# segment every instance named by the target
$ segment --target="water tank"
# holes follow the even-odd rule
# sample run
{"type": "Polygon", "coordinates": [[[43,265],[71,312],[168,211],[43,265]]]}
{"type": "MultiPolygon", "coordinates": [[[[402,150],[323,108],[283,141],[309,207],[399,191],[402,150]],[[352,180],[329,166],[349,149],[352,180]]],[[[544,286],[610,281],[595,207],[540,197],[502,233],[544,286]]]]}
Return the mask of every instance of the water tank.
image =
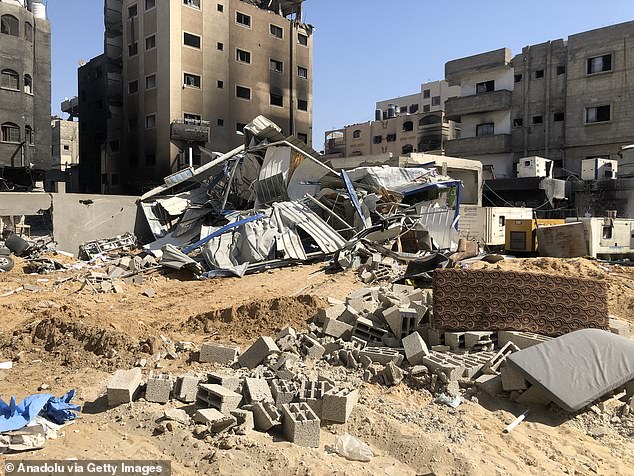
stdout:
{"type": "Polygon", "coordinates": [[[375,112],[375,121],[381,121],[383,117],[383,111],[380,109],[376,109],[375,112]]]}
{"type": "Polygon", "coordinates": [[[41,4],[41,0],[34,0],[32,6],[32,12],[34,17],[38,19],[46,19],[46,7],[42,2],[41,4]]]}
{"type": "Polygon", "coordinates": [[[629,145],[622,148],[620,154],[620,158],[618,162],[618,173],[619,177],[634,177],[634,145],[629,145]]]}
{"type": "Polygon", "coordinates": [[[391,104],[388,108],[387,111],[387,118],[390,119],[396,117],[396,111],[395,106],[391,104]]]}
{"type": "Polygon", "coordinates": [[[395,105],[394,108],[395,106],[395,114],[398,115],[401,113],[401,109],[399,105],[395,105]]]}
{"type": "Polygon", "coordinates": [[[24,7],[25,5],[25,4],[24,0],[0,0],[2,2],[14,5],[24,7]]]}

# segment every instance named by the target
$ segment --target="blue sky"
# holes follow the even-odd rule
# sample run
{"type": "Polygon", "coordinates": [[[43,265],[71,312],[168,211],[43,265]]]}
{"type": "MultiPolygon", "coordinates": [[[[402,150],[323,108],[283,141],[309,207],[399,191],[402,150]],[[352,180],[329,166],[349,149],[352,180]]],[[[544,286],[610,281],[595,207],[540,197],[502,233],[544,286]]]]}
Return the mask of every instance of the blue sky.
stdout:
{"type": "MultiPolygon", "coordinates": [[[[418,92],[421,83],[443,78],[444,64],[450,60],[503,47],[510,47],[515,55],[523,46],[566,37],[572,34],[634,19],[632,0],[533,0],[529,2],[514,0],[462,1],[390,0],[307,0],[305,4],[305,21],[316,27],[313,70],[314,92],[314,149],[322,150],[325,130],[372,119],[374,114],[374,103],[379,100],[418,92]]],[[[77,68],[79,59],[88,60],[103,51],[103,0],[48,0],[48,14],[52,24],[53,94],[52,113],[60,113],[60,103],[63,99],[77,94],[77,68]]]]}

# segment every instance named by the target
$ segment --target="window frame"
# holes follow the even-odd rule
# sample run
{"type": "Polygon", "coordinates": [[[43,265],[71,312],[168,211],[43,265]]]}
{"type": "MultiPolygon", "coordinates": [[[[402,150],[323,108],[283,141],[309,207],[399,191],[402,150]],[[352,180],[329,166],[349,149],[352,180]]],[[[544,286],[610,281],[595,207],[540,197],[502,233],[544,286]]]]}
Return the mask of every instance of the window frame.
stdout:
{"type": "Polygon", "coordinates": [[[495,90],[495,80],[486,80],[488,81],[484,81],[477,83],[476,84],[476,94],[484,94],[492,92],[496,91],[495,90]],[[480,91],[479,88],[484,90],[480,91]]]}
{"type": "Polygon", "coordinates": [[[13,15],[7,13],[1,16],[0,17],[0,30],[1,34],[4,34],[9,36],[20,37],[20,22],[18,18],[13,15]],[[10,26],[7,31],[2,31],[2,27],[6,24],[10,26]],[[11,26],[15,26],[18,30],[14,33],[10,30],[12,30],[11,26]],[[4,22],[7,20],[11,20],[13,23],[13,25],[9,25],[10,24],[4,22]]]}
{"type": "Polygon", "coordinates": [[[251,102],[253,97],[252,90],[250,87],[243,86],[238,84],[236,84],[235,89],[235,95],[236,99],[238,99],[251,102]],[[243,88],[241,89],[246,90],[250,93],[248,98],[243,97],[238,94],[238,88],[243,88]]]}
{"type": "Polygon", "coordinates": [[[0,71],[0,89],[8,91],[15,91],[20,92],[20,76],[18,72],[9,68],[7,68],[0,71]],[[9,77],[13,78],[16,82],[16,86],[14,87],[5,84],[5,77],[9,77]]]}
{"type": "Polygon", "coordinates": [[[531,121],[532,125],[539,125],[544,123],[544,119],[543,115],[534,115],[536,116],[532,116],[531,121]]]}
{"type": "Polygon", "coordinates": [[[145,114],[145,121],[144,125],[146,130],[156,129],[157,127],[157,114],[155,113],[145,114]],[[153,117],[154,125],[152,126],[148,126],[148,120],[153,117]]]}
{"type": "Polygon", "coordinates": [[[151,73],[153,74],[146,75],[145,78],[145,89],[146,91],[154,89],[156,89],[157,85],[157,74],[155,73],[151,73]],[[148,79],[151,79],[149,78],[154,78],[154,86],[149,87],[148,84],[148,79]]]}
{"type": "Polygon", "coordinates": [[[183,71],[183,88],[194,89],[202,89],[202,75],[197,74],[189,72],[183,71]],[[197,77],[197,79],[198,85],[193,84],[188,84],[187,79],[188,76],[194,79],[194,84],[197,77]]]}
{"type": "Polygon", "coordinates": [[[144,3],[144,11],[149,11],[155,8],[156,8],[156,0],[145,0],[144,3]],[[148,7],[148,1],[149,1],[153,2],[152,6],[148,7]]]}
{"type": "Polygon", "coordinates": [[[413,132],[414,130],[414,122],[410,120],[403,122],[402,127],[402,132],[413,132]]]}
{"type": "Polygon", "coordinates": [[[309,71],[307,67],[297,65],[297,74],[300,79],[308,80],[309,71]],[[303,71],[305,71],[305,76],[303,76],[303,75],[299,73],[303,71]]]}
{"type": "Polygon", "coordinates": [[[26,21],[24,24],[24,37],[28,42],[33,43],[34,39],[34,33],[33,26],[30,22],[26,21]]]}
{"type": "Polygon", "coordinates": [[[139,87],[138,80],[133,80],[128,82],[128,93],[129,95],[133,94],[137,94],[139,90],[139,87]],[[136,88],[133,92],[131,89],[132,84],[136,84],[136,88]]]}
{"type": "Polygon", "coordinates": [[[202,37],[199,35],[185,31],[183,31],[183,46],[186,47],[198,50],[202,50],[202,37]],[[194,46],[186,43],[186,40],[187,36],[197,38],[198,40],[198,46],[194,46]]]}
{"type": "Polygon", "coordinates": [[[277,94],[272,92],[270,92],[270,106],[283,108],[284,106],[284,95],[277,94]],[[279,103],[274,103],[274,97],[276,100],[278,99],[282,101],[279,103]]]}
{"type": "Polygon", "coordinates": [[[198,10],[200,10],[202,9],[200,0],[183,0],[183,6],[184,6],[198,10]],[[197,1],[199,5],[194,5],[196,4],[192,3],[197,1]]]}
{"type": "Polygon", "coordinates": [[[237,63],[251,65],[252,55],[251,51],[240,49],[242,48],[236,48],[236,54],[235,59],[237,63]],[[248,61],[244,61],[240,59],[239,60],[240,53],[244,53],[248,54],[248,61]]]}
{"type": "Polygon", "coordinates": [[[308,112],[309,105],[309,101],[305,99],[298,98],[297,101],[297,110],[299,111],[308,112]],[[304,110],[301,106],[302,104],[302,103],[305,103],[306,107],[304,110]]]}
{"type": "Polygon", "coordinates": [[[0,125],[0,142],[4,143],[19,144],[21,143],[21,132],[20,128],[16,123],[6,122],[0,125]],[[17,140],[13,140],[13,135],[17,130],[17,140]],[[5,135],[7,135],[7,139],[5,139],[5,135]]]}
{"type": "Polygon", "coordinates": [[[595,106],[588,106],[584,108],[584,125],[608,124],[612,122],[613,118],[612,104],[603,104],[595,106]],[[598,109],[601,108],[605,108],[605,107],[609,108],[609,116],[610,116],[608,120],[602,120],[588,121],[588,112],[592,109],[597,109],[596,114],[598,117],[598,109]]]}
{"type": "Polygon", "coordinates": [[[138,4],[136,3],[129,5],[127,9],[128,16],[128,20],[138,17],[138,4]],[[134,14],[132,14],[133,8],[134,10],[134,14]]]}
{"type": "Polygon", "coordinates": [[[305,33],[298,32],[297,39],[297,41],[300,46],[307,47],[309,46],[309,39],[308,35],[304,34],[305,33]],[[304,43],[303,44],[301,40],[300,42],[300,38],[306,38],[306,42],[304,43]]]}
{"type": "Polygon", "coordinates": [[[130,58],[134,57],[138,55],[138,42],[136,41],[129,44],[128,45],[128,58],[130,58]],[[133,49],[134,47],[134,53],[132,53],[133,49]]]}
{"type": "Polygon", "coordinates": [[[269,35],[278,39],[283,40],[285,35],[285,33],[284,28],[270,22],[269,27],[269,35]],[[274,27],[280,30],[281,32],[281,36],[279,36],[273,33],[273,29],[274,27]]]}
{"type": "Polygon", "coordinates": [[[604,54],[586,58],[586,76],[593,76],[608,73],[614,72],[614,54],[611,52],[604,54]],[[604,58],[610,57],[609,69],[603,69],[599,71],[591,71],[591,61],[599,59],[603,60],[602,61],[602,67],[606,67],[605,66],[604,58]]]}
{"type": "Polygon", "coordinates": [[[236,10],[235,21],[236,24],[240,26],[248,29],[252,29],[253,21],[252,16],[242,12],[238,10],[236,10]],[[240,14],[244,17],[248,18],[248,24],[242,23],[238,20],[239,16],[240,14]]]}
{"type": "Polygon", "coordinates": [[[157,46],[156,39],[156,34],[154,33],[144,38],[144,41],[145,51],[150,51],[157,48],[156,44],[157,46]],[[148,40],[149,40],[152,39],[153,43],[153,45],[152,46],[148,48],[148,40]]]}
{"type": "Polygon", "coordinates": [[[284,62],[273,58],[269,58],[269,70],[272,72],[283,74],[284,68],[284,62]],[[280,67],[279,69],[273,69],[273,68],[274,63],[276,67],[277,66],[281,66],[280,67]]]}
{"type": "Polygon", "coordinates": [[[490,137],[495,135],[495,123],[493,122],[484,122],[486,123],[481,123],[476,125],[476,137],[490,137]],[[480,135],[479,130],[483,129],[486,127],[490,127],[491,129],[491,133],[489,134],[481,134],[480,135]]]}

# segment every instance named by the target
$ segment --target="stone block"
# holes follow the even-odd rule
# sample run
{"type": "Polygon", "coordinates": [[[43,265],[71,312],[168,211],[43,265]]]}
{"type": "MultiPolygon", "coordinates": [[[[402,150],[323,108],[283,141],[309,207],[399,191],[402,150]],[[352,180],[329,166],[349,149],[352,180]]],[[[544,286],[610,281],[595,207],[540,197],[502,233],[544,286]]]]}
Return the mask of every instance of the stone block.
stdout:
{"type": "Polygon", "coordinates": [[[325,335],[331,336],[337,338],[341,338],[347,340],[352,336],[353,326],[337,320],[327,318],[324,323],[323,331],[325,335]]]}
{"type": "Polygon", "coordinates": [[[431,350],[434,352],[446,353],[451,351],[451,350],[450,346],[446,345],[435,345],[431,347],[431,350]]]}
{"type": "Polygon", "coordinates": [[[378,363],[385,365],[389,362],[393,362],[400,366],[403,360],[403,354],[399,350],[391,348],[383,347],[365,347],[360,353],[361,357],[365,356],[371,359],[373,363],[378,363]]]}
{"type": "Polygon", "coordinates": [[[444,333],[436,329],[430,327],[427,331],[428,335],[428,342],[430,346],[445,345],[445,338],[444,333]]]}
{"type": "Polygon", "coordinates": [[[299,401],[308,404],[313,410],[318,417],[321,417],[323,402],[323,396],[335,387],[329,382],[325,381],[303,381],[300,387],[299,396],[299,401]]]}
{"type": "Polygon", "coordinates": [[[256,402],[261,402],[265,401],[272,402],[274,401],[268,382],[264,379],[254,378],[245,378],[243,381],[243,393],[248,404],[252,404],[256,402]]]}
{"type": "Polygon", "coordinates": [[[475,381],[477,387],[481,390],[485,392],[492,397],[494,397],[502,392],[502,378],[498,375],[482,375],[475,381]]]}
{"type": "Polygon", "coordinates": [[[118,405],[132,402],[139,390],[142,380],[142,373],[140,368],[134,368],[129,370],[117,370],[109,383],[107,389],[107,398],[109,406],[116,406],[118,405]]]}
{"type": "Polygon", "coordinates": [[[266,337],[261,337],[248,349],[238,357],[238,363],[243,367],[253,369],[262,363],[271,353],[279,353],[280,351],[278,347],[275,343],[272,338],[264,336],[266,337]]]}
{"type": "Polygon", "coordinates": [[[498,331],[498,346],[502,347],[509,342],[513,342],[517,347],[523,350],[534,345],[549,341],[550,337],[528,332],[510,331],[498,331]]]}
{"type": "Polygon", "coordinates": [[[402,339],[402,345],[403,345],[406,357],[410,364],[414,366],[422,363],[424,357],[430,354],[428,349],[423,339],[417,332],[414,332],[402,339]]]}
{"type": "Polygon", "coordinates": [[[229,415],[231,411],[236,409],[239,407],[242,400],[242,395],[231,391],[217,384],[200,384],[197,397],[198,401],[217,409],[222,413],[226,415],[229,415]]]}
{"type": "Polygon", "coordinates": [[[346,311],[346,305],[342,303],[341,304],[337,304],[325,309],[320,309],[317,314],[314,320],[318,325],[324,325],[327,319],[336,320],[346,311]]]}
{"type": "Polygon", "coordinates": [[[203,343],[200,350],[199,357],[199,362],[204,363],[216,363],[224,365],[230,365],[234,363],[239,353],[239,347],[227,346],[215,343],[203,343]]]}
{"type": "Polygon", "coordinates": [[[278,407],[284,404],[287,404],[292,402],[297,398],[299,390],[299,386],[296,382],[281,380],[277,379],[272,381],[270,386],[272,395],[274,399],[275,403],[278,407]]]}
{"type": "Polygon", "coordinates": [[[358,390],[351,391],[347,390],[341,390],[333,389],[324,394],[322,406],[322,420],[340,423],[346,423],[354,407],[358,403],[359,395],[358,390]]]}
{"type": "Polygon", "coordinates": [[[242,426],[245,430],[250,431],[255,430],[254,421],[254,417],[253,412],[245,409],[237,409],[230,412],[231,416],[235,417],[238,426],[242,426]]]}
{"type": "Polygon", "coordinates": [[[531,404],[543,406],[547,406],[552,400],[542,388],[536,385],[532,385],[519,396],[516,401],[521,404],[531,404]]]}
{"type": "Polygon", "coordinates": [[[354,325],[353,336],[358,338],[367,342],[381,342],[382,336],[388,332],[387,330],[381,327],[371,320],[363,317],[358,317],[354,325]]]}
{"type": "Polygon", "coordinates": [[[217,434],[236,426],[237,420],[234,416],[226,415],[214,408],[208,408],[204,409],[198,409],[194,415],[194,421],[207,425],[210,431],[217,434]]]}
{"type": "Polygon", "coordinates": [[[196,376],[192,375],[185,375],[177,378],[174,390],[174,396],[179,400],[186,403],[191,403],[196,401],[198,389],[198,386],[200,382],[200,378],[196,376]]]}
{"type": "Polygon", "coordinates": [[[465,332],[445,332],[444,335],[445,343],[450,349],[454,351],[465,347],[465,332]]]}
{"type": "Polygon", "coordinates": [[[276,340],[277,341],[288,337],[295,338],[297,338],[297,332],[291,327],[287,327],[283,329],[277,334],[275,341],[276,340]]]}
{"type": "Polygon", "coordinates": [[[441,372],[445,374],[449,380],[457,380],[463,375],[465,368],[461,362],[438,354],[431,354],[423,358],[423,364],[432,372],[441,372]]]}
{"type": "Polygon", "coordinates": [[[219,385],[233,392],[238,393],[242,393],[242,385],[239,377],[235,376],[230,376],[214,372],[207,373],[207,383],[219,385]]]}
{"type": "Polygon", "coordinates": [[[272,402],[263,401],[265,402],[256,402],[253,406],[254,427],[257,431],[266,432],[275,427],[281,425],[282,421],[282,414],[272,402]]]}
{"type": "Polygon", "coordinates": [[[322,358],[325,352],[325,348],[315,339],[307,335],[303,335],[301,352],[305,359],[310,360],[318,360],[322,358]]]}
{"type": "Polygon", "coordinates": [[[283,419],[282,430],[286,439],[299,446],[318,448],[320,443],[320,421],[318,417],[308,405],[304,403],[293,403],[282,405],[282,411],[283,419]]]}
{"type": "Polygon", "coordinates": [[[385,366],[382,373],[384,381],[386,385],[391,386],[399,385],[402,381],[404,377],[403,371],[393,362],[388,362],[385,366]]]}
{"type": "Polygon", "coordinates": [[[174,387],[174,380],[171,375],[165,374],[155,375],[151,373],[146,386],[145,398],[147,402],[162,403],[166,403],[170,401],[174,387]]]}
{"type": "Polygon", "coordinates": [[[527,382],[521,374],[508,365],[501,369],[501,374],[502,384],[503,390],[509,392],[513,391],[526,390],[528,386],[527,382]]]}
{"type": "Polygon", "coordinates": [[[497,342],[497,337],[496,332],[488,331],[472,331],[464,333],[465,349],[473,349],[480,346],[487,345],[497,342]]]}

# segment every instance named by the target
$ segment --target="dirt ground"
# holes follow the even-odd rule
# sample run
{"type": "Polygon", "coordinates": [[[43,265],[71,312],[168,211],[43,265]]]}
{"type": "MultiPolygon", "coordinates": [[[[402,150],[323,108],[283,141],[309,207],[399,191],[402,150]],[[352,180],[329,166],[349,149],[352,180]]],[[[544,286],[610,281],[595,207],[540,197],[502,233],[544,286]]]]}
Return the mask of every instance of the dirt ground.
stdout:
{"type": "MultiPolygon", "coordinates": [[[[157,423],[166,408],[191,408],[178,402],[162,405],[141,401],[111,409],[106,407],[104,395],[111,373],[118,368],[129,368],[140,358],[147,358],[162,347],[161,335],[175,341],[201,342],[212,340],[240,345],[244,349],[260,335],[274,335],[288,324],[301,331],[329,297],[341,299],[362,285],[353,273],[327,273],[319,263],[276,270],[243,278],[194,281],[187,274],[153,275],[142,285],[125,285],[122,294],[93,294],[79,291],[80,283],[66,278],[87,272],[81,269],[47,275],[25,275],[20,262],[12,272],[0,274],[0,296],[26,285],[37,286],[37,292],[25,290],[0,299],[0,361],[14,360],[13,369],[0,371],[0,393],[6,401],[13,394],[19,399],[36,392],[44,384],[51,387],[46,391],[60,396],[72,388],[77,390],[76,402],[83,406],[82,416],[57,439],[48,441],[45,449],[29,454],[8,455],[2,458],[155,459],[171,459],[173,474],[378,475],[487,475],[550,474],[601,475],[634,474],[634,439],[616,431],[610,423],[614,409],[570,415],[552,409],[535,409],[513,433],[503,434],[502,429],[526,409],[508,401],[479,395],[454,409],[433,403],[430,393],[403,385],[390,388],[362,383],[358,371],[321,367],[307,371],[326,372],[329,377],[361,384],[361,399],[347,424],[322,427],[320,449],[299,448],[274,435],[254,432],[213,438],[198,436],[192,427],[176,424],[170,432],[157,432],[157,423]],[[351,462],[328,450],[338,435],[346,431],[369,444],[376,455],[369,463],[351,462]],[[150,299],[143,294],[150,289],[156,294],[150,299]]],[[[604,265],[590,260],[529,259],[476,265],[590,277],[610,282],[610,313],[634,324],[634,268],[604,265]]],[[[202,373],[216,367],[195,362],[191,352],[181,352],[177,360],[161,360],[161,371],[179,375],[191,370],[202,373]]]]}

